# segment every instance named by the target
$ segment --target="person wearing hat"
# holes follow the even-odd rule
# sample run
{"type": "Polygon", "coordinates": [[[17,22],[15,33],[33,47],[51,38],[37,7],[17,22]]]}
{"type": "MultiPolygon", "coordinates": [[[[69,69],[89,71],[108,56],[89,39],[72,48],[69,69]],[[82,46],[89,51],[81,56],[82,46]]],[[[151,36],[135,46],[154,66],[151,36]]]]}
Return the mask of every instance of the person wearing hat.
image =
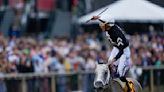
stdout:
{"type": "Polygon", "coordinates": [[[109,41],[113,47],[112,51],[111,52],[109,59],[108,57],[108,61],[107,63],[111,69],[112,68],[114,64],[115,65],[117,66],[117,72],[118,76],[122,82],[125,82],[128,88],[128,92],[130,92],[131,89],[130,88],[127,80],[125,74],[126,76],[126,74],[130,68],[130,61],[131,63],[130,57],[130,53],[129,42],[127,38],[126,38],[124,33],[122,29],[117,25],[114,23],[114,19],[112,22],[105,21],[105,18],[104,20],[99,16],[94,16],[90,19],[93,20],[98,20],[99,24],[100,27],[102,31],[106,33],[106,36],[109,41]]]}

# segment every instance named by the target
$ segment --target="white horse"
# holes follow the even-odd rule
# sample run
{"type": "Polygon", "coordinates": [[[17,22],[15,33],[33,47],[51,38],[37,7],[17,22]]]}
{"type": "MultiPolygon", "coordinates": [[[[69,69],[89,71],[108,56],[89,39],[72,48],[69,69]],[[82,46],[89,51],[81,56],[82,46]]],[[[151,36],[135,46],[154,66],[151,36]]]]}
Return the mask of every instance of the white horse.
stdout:
{"type": "MultiPolygon", "coordinates": [[[[127,92],[124,90],[127,90],[126,84],[123,82],[118,78],[115,79],[111,78],[110,70],[109,69],[107,65],[105,64],[97,64],[96,67],[95,71],[95,75],[94,86],[96,90],[96,92],[127,92]]],[[[132,81],[131,82],[133,86],[133,92],[142,92],[142,88],[140,84],[137,80],[131,78],[127,78],[128,81],[132,81]]]]}

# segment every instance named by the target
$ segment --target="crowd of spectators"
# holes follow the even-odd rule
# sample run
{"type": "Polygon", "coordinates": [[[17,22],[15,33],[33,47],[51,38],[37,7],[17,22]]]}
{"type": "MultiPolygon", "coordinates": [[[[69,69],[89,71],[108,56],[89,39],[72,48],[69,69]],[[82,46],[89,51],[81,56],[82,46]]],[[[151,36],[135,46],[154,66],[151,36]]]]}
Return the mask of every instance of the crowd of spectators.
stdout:
{"type": "MultiPolygon", "coordinates": [[[[1,34],[0,35],[0,75],[5,74],[30,73],[45,73],[50,72],[65,73],[73,71],[90,71],[94,70],[97,62],[106,62],[111,53],[112,47],[107,40],[104,33],[100,36],[97,32],[91,32],[89,33],[85,32],[77,35],[75,39],[64,37],[59,37],[48,39],[38,38],[29,36],[25,37],[21,37],[13,34],[15,36],[6,37],[1,34]]],[[[126,35],[130,42],[131,55],[132,65],[135,66],[149,66],[153,65],[158,67],[164,64],[164,37],[153,33],[152,35],[151,33],[141,34],[136,33],[132,35],[126,35]]],[[[65,77],[60,77],[57,81],[57,88],[59,92],[65,92],[66,88],[66,83],[65,77]]],[[[92,75],[86,75],[84,78],[84,90],[91,90],[91,84],[92,75]]],[[[145,71],[145,77],[143,85],[147,85],[148,76],[145,71]]],[[[42,81],[38,80],[35,82],[30,80],[29,83],[36,84],[42,81]]],[[[3,87],[4,91],[6,88],[5,86],[0,86],[2,90],[3,87]]],[[[44,82],[47,82],[47,79],[44,79],[44,82]]],[[[14,84],[18,82],[13,81],[14,84]]],[[[42,85],[43,88],[46,86],[42,85]]],[[[160,73],[158,71],[158,76],[160,73]]],[[[7,89],[9,87],[11,86],[7,86],[7,89]]],[[[28,88],[31,90],[33,88],[28,88]]],[[[42,87],[39,87],[40,90],[42,87]]],[[[29,91],[32,92],[34,91],[29,91]]],[[[89,91],[84,91],[87,92],[89,91]]]]}
{"type": "MultiPolygon", "coordinates": [[[[96,31],[92,33],[84,33],[77,36],[76,39],[72,40],[68,38],[64,37],[49,39],[40,39],[29,37],[23,37],[19,38],[13,37],[9,38],[5,37],[2,34],[0,37],[0,68],[1,72],[6,73],[14,73],[41,72],[45,72],[56,71],[61,73],[80,70],[93,70],[97,61],[104,62],[106,62],[109,56],[111,51],[111,47],[108,41],[104,40],[104,41],[98,39],[96,31]]],[[[133,65],[142,66],[156,65],[157,66],[162,65],[164,62],[164,37],[155,35],[148,34],[144,34],[140,35],[136,33],[136,34],[127,36],[130,41],[131,55],[132,63],[133,65]]],[[[104,38],[105,40],[105,35],[104,38]]]]}
{"type": "Polygon", "coordinates": [[[152,65],[159,66],[163,64],[164,64],[164,37],[159,35],[152,34],[146,33],[148,34],[141,34],[143,35],[136,34],[131,36],[130,40],[131,42],[130,41],[131,47],[131,57],[134,65],[143,66],[147,66],[152,65]]]}

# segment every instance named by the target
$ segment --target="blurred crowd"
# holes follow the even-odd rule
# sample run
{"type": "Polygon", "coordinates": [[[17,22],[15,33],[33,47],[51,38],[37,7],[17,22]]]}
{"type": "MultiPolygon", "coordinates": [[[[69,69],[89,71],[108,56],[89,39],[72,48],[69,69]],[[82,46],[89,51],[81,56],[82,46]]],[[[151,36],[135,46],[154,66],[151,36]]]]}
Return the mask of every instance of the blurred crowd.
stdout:
{"type": "MultiPolygon", "coordinates": [[[[112,49],[112,48],[109,43],[106,39],[104,35],[102,35],[104,40],[100,40],[96,31],[91,33],[84,33],[77,35],[76,39],[70,39],[66,37],[61,37],[50,39],[40,39],[32,37],[5,37],[2,35],[0,35],[0,71],[4,73],[18,73],[37,72],[35,73],[44,72],[48,72],[55,71],[60,73],[64,73],[66,72],[84,70],[86,71],[93,70],[95,67],[96,62],[106,62],[109,56],[112,49]]],[[[135,33],[134,35],[127,35],[127,38],[130,40],[131,56],[132,61],[133,65],[141,66],[145,66],[154,65],[159,66],[163,64],[164,62],[164,37],[156,35],[149,34],[139,34],[135,33]]]]}
{"type": "Polygon", "coordinates": [[[147,33],[145,34],[135,34],[130,37],[131,41],[130,39],[131,43],[130,41],[131,47],[131,57],[134,65],[143,66],[147,66],[152,65],[159,66],[163,64],[164,64],[164,37],[156,34],[155,33],[151,34],[152,33],[147,33]]]}

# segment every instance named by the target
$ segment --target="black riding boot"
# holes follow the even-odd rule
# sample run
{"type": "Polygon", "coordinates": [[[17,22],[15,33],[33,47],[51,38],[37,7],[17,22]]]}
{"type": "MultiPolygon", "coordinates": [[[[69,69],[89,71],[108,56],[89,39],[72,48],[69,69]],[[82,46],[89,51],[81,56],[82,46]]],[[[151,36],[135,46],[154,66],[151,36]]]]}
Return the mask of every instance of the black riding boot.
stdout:
{"type": "Polygon", "coordinates": [[[121,81],[126,83],[128,89],[127,92],[131,92],[131,90],[127,80],[125,77],[120,77],[120,79],[121,81]]]}

